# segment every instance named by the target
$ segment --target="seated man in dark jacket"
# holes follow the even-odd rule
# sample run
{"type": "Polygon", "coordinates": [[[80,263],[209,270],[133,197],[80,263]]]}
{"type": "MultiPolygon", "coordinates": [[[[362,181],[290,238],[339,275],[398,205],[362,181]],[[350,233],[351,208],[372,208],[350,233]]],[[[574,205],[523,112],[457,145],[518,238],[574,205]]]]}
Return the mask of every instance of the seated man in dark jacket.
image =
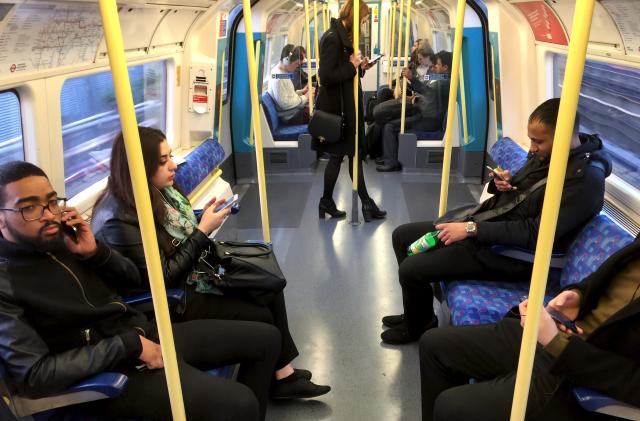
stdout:
{"type": "MultiPolygon", "coordinates": [[[[640,407],[640,283],[640,236],[635,242],[615,254],[602,264],[598,270],[580,283],[568,286],[550,302],[549,306],[577,324],[577,333],[554,321],[546,310],[542,310],[532,379],[527,408],[527,419],[544,420],[572,420],[615,419],[604,415],[586,412],[580,408],[571,392],[574,386],[588,387],[626,403],[640,407]]],[[[427,331],[420,341],[423,420],[507,420],[511,409],[523,325],[527,322],[526,314],[534,310],[524,301],[519,306],[520,320],[510,317],[492,325],[452,327],[427,331]],[[477,383],[469,385],[469,378],[477,379],[477,383]]]]}
{"type": "MultiPolygon", "coordinates": [[[[421,131],[435,131],[441,128],[448,104],[452,56],[451,52],[441,51],[435,55],[435,63],[430,74],[424,75],[425,81],[420,81],[414,78],[410,86],[414,90],[414,94],[407,98],[407,112],[405,120],[405,128],[421,131]]],[[[385,123],[382,130],[383,157],[376,169],[381,172],[398,171],[402,169],[402,165],[398,160],[398,136],[401,126],[400,117],[385,123]]]]}
{"type": "MultiPolygon", "coordinates": [[[[559,98],[548,100],[535,109],[529,118],[528,133],[531,140],[530,155],[524,167],[512,178],[508,171],[499,172],[504,181],[494,178],[488,190],[495,195],[481,204],[469,209],[452,210],[437,222],[420,222],[401,225],[392,234],[393,246],[399,266],[399,278],[402,289],[404,314],[384,317],[383,324],[392,328],[382,333],[382,338],[385,343],[398,344],[416,341],[425,330],[437,326],[437,319],[434,314],[431,282],[473,279],[524,281],[530,279],[532,264],[494,254],[491,245],[503,245],[534,249],[537,240],[549,164],[559,106],[559,98]],[[421,236],[439,230],[437,245],[430,251],[407,257],[407,248],[421,236]]],[[[605,179],[611,172],[611,167],[599,138],[595,135],[578,134],[579,123],[576,118],[555,238],[554,250],[564,252],[584,225],[602,209],[604,199],[605,179]]]]}
{"type": "MultiPolygon", "coordinates": [[[[88,404],[89,410],[116,417],[170,419],[171,413],[157,331],[144,315],[126,305],[105,286],[109,281],[140,282],[138,270],[129,260],[95,240],[90,228],[74,208],[66,207],[64,199],[59,198],[42,169],[25,162],[15,161],[0,166],[0,357],[8,372],[9,378],[20,394],[36,398],[60,392],[86,377],[108,370],[121,372],[128,376],[128,385],[119,397],[88,404]]],[[[174,336],[187,418],[191,420],[209,420],[214,413],[218,419],[264,420],[268,387],[279,350],[279,332],[270,325],[253,322],[202,320],[175,325],[174,336]],[[241,364],[238,382],[210,376],[202,370],[237,362],[241,364]]]]}

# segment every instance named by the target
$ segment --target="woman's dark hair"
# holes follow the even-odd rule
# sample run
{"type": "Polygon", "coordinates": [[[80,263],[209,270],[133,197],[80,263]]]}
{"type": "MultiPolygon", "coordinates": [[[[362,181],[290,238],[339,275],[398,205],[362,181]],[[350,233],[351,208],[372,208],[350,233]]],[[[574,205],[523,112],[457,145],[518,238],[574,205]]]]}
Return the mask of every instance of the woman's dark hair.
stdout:
{"type": "MultiPolygon", "coordinates": [[[[115,138],[112,149],[110,167],[110,175],[108,179],[107,186],[96,202],[96,208],[109,192],[122,203],[131,209],[135,210],[135,201],[123,135],[121,131],[115,138]]],[[[156,224],[162,224],[166,216],[166,209],[160,192],[152,186],[151,180],[160,165],[160,144],[167,139],[165,134],[157,129],[146,127],[138,127],[146,176],[150,193],[153,216],[156,224]]]]}
{"type": "Polygon", "coordinates": [[[292,44],[287,44],[282,48],[280,60],[282,61],[288,57],[288,63],[292,63],[299,60],[302,60],[305,53],[304,48],[300,46],[295,46],[292,44]]]}
{"type": "MultiPolygon", "coordinates": [[[[350,38],[352,38],[353,34],[353,25],[354,9],[353,11],[354,0],[347,0],[343,5],[339,11],[339,20],[343,21],[343,25],[344,25],[350,38]]],[[[365,1],[361,0],[359,2],[359,13],[360,19],[370,14],[370,11],[365,1]]]]}
{"type": "MultiPolygon", "coordinates": [[[[560,98],[552,98],[539,105],[531,114],[528,121],[530,123],[537,121],[549,128],[555,131],[558,117],[560,102],[560,98]]],[[[579,116],[576,112],[573,132],[574,134],[578,133],[580,123],[579,116]]]]}

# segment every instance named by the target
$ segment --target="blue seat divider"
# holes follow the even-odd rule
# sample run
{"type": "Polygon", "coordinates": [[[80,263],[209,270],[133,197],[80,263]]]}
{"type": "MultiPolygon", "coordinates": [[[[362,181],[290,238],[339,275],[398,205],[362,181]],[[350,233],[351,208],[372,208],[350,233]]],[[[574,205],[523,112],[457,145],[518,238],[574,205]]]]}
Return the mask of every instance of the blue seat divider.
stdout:
{"type": "Polygon", "coordinates": [[[213,369],[206,371],[211,375],[217,377],[225,378],[230,379],[233,375],[235,367],[235,365],[227,365],[229,366],[225,366],[213,369]]]}
{"type": "Polygon", "coordinates": [[[586,410],[592,412],[598,412],[630,420],[635,420],[640,421],[640,408],[635,407],[607,396],[591,389],[580,387],[575,387],[573,393],[581,407],[586,410]]]}
{"type": "Polygon", "coordinates": [[[297,140],[300,135],[308,133],[308,125],[306,124],[286,126],[282,124],[279,120],[277,112],[277,106],[274,100],[268,92],[264,92],[261,96],[261,101],[265,115],[269,125],[274,141],[291,140],[297,140]]]}
{"type": "Polygon", "coordinates": [[[189,194],[216,168],[221,164],[225,157],[225,152],[221,145],[215,140],[210,138],[205,140],[185,157],[186,162],[178,166],[175,181],[185,194],[189,194]]]}
{"type": "Polygon", "coordinates": [[[92,391],[102,393],[105,397],[112,398],[119,396],[128,384],[128,379],[126,375],[120,373],[110,372],[104,372],[88,378],[70,387],[65,393],[70,393],[92,391]]]}
{"type": "MultiPolygon", "coordinates": [[[[123,301],[127,304],[133,306],[137,306],[149,303],[152,301],[151,292],[146,292],[130,296],[123,297],[123,301]]],[[[179,304],[184,298],[185,294],[184,290],[180,289],[166,289],[168,303],[170,307],[179,304]]]]}
{"type": "Polygon", "coordinates": [[[446,129],[447,119],[447,110],[444,114],[442,122],[442,126],[439,130],[430,132],[426,131],[413,130],[409,129],[405,132],[415,134],[418,140],[441,140],[444,138],[444,134],[446,129]]]}

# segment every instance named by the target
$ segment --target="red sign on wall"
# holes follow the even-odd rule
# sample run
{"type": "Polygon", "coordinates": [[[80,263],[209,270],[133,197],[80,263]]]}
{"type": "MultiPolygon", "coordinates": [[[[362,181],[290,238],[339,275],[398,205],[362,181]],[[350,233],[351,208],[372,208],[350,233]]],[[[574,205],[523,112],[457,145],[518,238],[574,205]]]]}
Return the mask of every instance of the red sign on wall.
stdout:
{"type": "Polygon", "coordinates": [[[543,1],[533,1],[529,2],[511,3],[520,10],[528,21],[537,41],[562,45],[568,45],[568,39],[565,33],[563,26],[552,9],[543,1]]]}

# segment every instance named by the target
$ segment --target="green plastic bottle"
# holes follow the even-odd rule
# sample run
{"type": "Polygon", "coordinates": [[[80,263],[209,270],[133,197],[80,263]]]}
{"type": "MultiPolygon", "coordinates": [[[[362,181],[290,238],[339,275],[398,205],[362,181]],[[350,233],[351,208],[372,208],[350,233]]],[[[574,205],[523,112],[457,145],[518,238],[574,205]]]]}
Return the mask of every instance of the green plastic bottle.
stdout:
{"type": "Polygon", "coordinates": [[[408,256],[412,256],[426,251],[435,246],[439,242],[438,235],[441,232],[438,230],[427,233],[422,236],[408,247],[407,252],[408,256]]]}

